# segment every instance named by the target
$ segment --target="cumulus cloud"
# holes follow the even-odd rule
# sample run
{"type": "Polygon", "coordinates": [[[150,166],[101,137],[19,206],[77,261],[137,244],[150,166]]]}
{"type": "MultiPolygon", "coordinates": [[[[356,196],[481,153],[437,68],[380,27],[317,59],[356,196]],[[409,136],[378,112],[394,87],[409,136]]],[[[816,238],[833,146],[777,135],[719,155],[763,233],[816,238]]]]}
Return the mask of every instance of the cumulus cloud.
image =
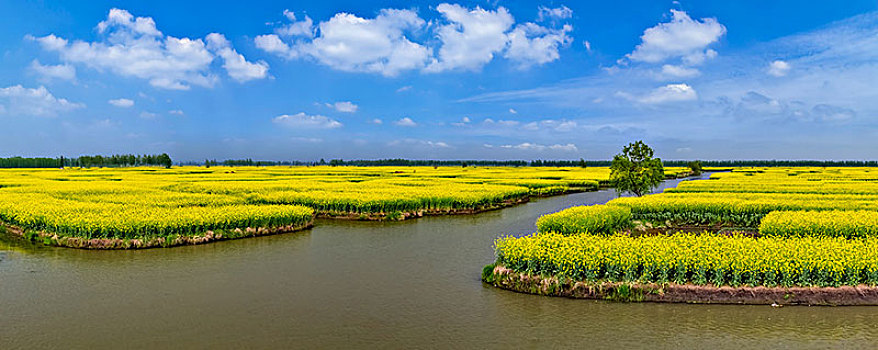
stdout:
{"type": "Polygon", "coordinates": [[[108,101],[109,104],[117,107],[124,108],[128,108],[134,106],[134,101],[130,99],[122,98],[118,98],[120,99],[112,99],[108,101]]]}
{"type": "Polygon", "coordinates": [[[520,68],[525,68],[535,65],[543,64],[554,61],[560,58],[559,48],[567,46],[572,42],[573,38],[566,34],[573,30],[571,25],[565,25],[556,30],[543,27],[530,22],[525,24],[516,26],[514,30],[508,34],[509,44],[504,56],[518,63],[520,68]]]}
{"type": "Polygon", "coordinates": [[[533,143],[526,142],[516,145],[501,145],[500,148],[523,150],[538,151],[544,151],[548,150],[570,152],[578,152],[578,147],[574,144],[570,143],[562,145],[563,144],[544,145],[533,143]]]}
{"type": "Polygon", "coordinates": [[[291,22],[287,24],[275,29],[275,33],[281,36],[288,37],[294,37],[298,36],[312,38],[314,34],[313,22],[311,18],[306,15],[304,19],[299,22],[294,12],[289,10],[284,10],[283,15],[291,22]]]}
{"type": "Polygon", "coordinates": [[[382,120],[378,118],[375,118],[370,121],[370,122],[374,124],[380,125],[383,124],[383,120],[382,120]]]}
{"type": "Polygon", "coordinates": [[[494,56],[506,47],[508,39],[506,32],[514,25],[514,19],[506,8],[500,7],[494,11],[487,10],[477,7],[471,10],[456,4],[442,3],[435,8],[449,23],[440,26],[436,31],[438,37],[442,44],[438,52],[438,59],[431,63],[427,70],[435,72],[453,69],[461,69],[476,70],[492,60],[494,56]]]}
{"type": "Polygon", "coordinates": [[[461,127],[459,126],[464,126],[468,125],[471,121],[472,120],[468,117],[464,117],[458,122],[451,123],[451,125],[461,127]]]}
{"type": "MultiPolygon", "coordinates": [[[[566,24],[558,28],[551,28],[528,22],[515,26],[515,20],[506,8],[500,7],[495,10],[489,10],[478,7],[471,9],[455,4],[442,3],[435,8],[442,18],[428,23],[413,10],[397,9],[382,9],[375,18],[364,18],[343,11],[316,25],[306,15],[305,20],[297,21],[294,13],[284,11],[290,23],[275,29],[275,33],[256,36],[255,43],[258,48],[286,59],[309,58],[334,69],[343,71],[376,73],[393,77],[405,71],[441,72],[452,70],[478,70],[498,56],[502,55],[522,68],[554,61],[560,57],[559,49],[570,44],[572,27],[566,24]],[[431,30],[435,40],[414,42],[413,37],[421,37],[426,30],[431,30]]],[[[541,20],[552,18],[554,22],[568,18],[573,13],[568,7],[552,9],[541,8],[541,20]]]]}
{"type": "Polygon", "coordinates": [[[211,33],[206,36],[207,47],[224,60],[223,67],[227,72],[230,77],[239,82],[244,82],[252,80],[266,78],[269,66],[265,61],[251,62],[247,61],[244,56],[240,54],[231,47],[231,43],[222,34],[216,33],[211,33]]]}
{"type": "Polygon", "coordinates": [[[770,75],[776,77],[781,77],[787,75],[791,68],[790,64],[784,61],[780,60],[775,60],[769,64],[767,72],[770,75]]]}
{"type": "Polygon", "coordinates": [[[680,58],[684,64],[697,65],[707,59],[715,57],[717,52],[707,47],[717,42],[726,32],[726,28],[714,18],[704,18],[700,20],[693,20],[685,11],[671,10],[672,17],[670,22],[662,23],[650,28],[646,29],[641,37],[642,42],[638,45],[632,53],[625,55],[629,60],[634,61],[652,63],[658,63],[671,59],[680,58]]]}
{"type": "Polygon", "coordinates": [[[292,128],[315,129],[331,129],[343,127],[342,123],[322,115],[308,115],[303,112],[299,113],[294,115],[282,115],[274,118],[273,122],[279,125],[292,128]]]}
{"type": "Polygon", "coordinates": [[[293,59],[300,56],[300,49],[296,46],[291,46],[286,43],[276,34],[258,35],[254,40],[256,47],[266,52],[280,56],[286,59],[293,59]]]}
{"type": "Polygon", "coordinates": [[[43,65],[37,60],[35,59],[31,62],[30,69],[37,73],[44,80],[52,80],[54,79],[71,81],[76,79],[76,72],[74,67],[68,64],[54,65],[43,65]]]}
{"type": "Polygon", "coordinates": [[[181,116],[185,115],[185,114],[182,110],[176,109],[177,110],[172,110],[168,111],[169,114],[181,116]]]}
{"type": "MultiPolygon", "coordinates": [[[[41,45],[47,51],[57,52],[62,60],[68,63],[81,64],[100,71],[108,71],[121,76],[138,78],[148,80],[152,86],[166,89],[187,90],[193,85],[211,87],[217,79],[209,68],[215,57],[201,39],[179,38],[165,35],[157,29],[155,21],[149,17],[135,17],[126,10],[114,8],[110,10],[106,19],[98,24],[97,28],[102,40],[92,42],[78,41],[70,42],[53,34],[37,38],[30,37],[41,45]]],[[[225,61],[224,67],[235,80],[243,81],[259,77],[261,68],[267,69],[267,65],[257,63],[253,66],[230,48],[218,51],[225,61]]]]}
{"type": "Polygon", "coordinates": [[[551,8],[543,6],[539,6],[538,11],[538,15],[537,20],[541,22],[543,21],[560,20],[571,18],[574,12],[569,8],[563,5],[556,8],[551,8]]]}
{"type": "Polygon", "coordinates": [[[326,106],[334,109],[340,112],[349,113],[354,113],[358,110],[359,106],[349,101],[342,101],[344,102],[326,103],[326,106]]]}
{"type": "Polygon", "coordinates": [[[656,104],[672,102],[679,102],[697,100],[697,93],[692,87],[684,83],[679,84],[669,84],[655,89],[648,94],[639,98],[638,100],[643,103],[652,104],[656,104]]]}
{"type": "Polygon", "coordinates": [[[287,45],[277,34],[262,35],[256,38],[256,46],[264,50],[288,58],[293,58],[306,55],[325,65],[342,71],[378,73],[387,76],[396,76],[402,71],[422,68],[428,60],[430,53],[426,47],[409,40],[405,35],[422,27],[427,23],[412,10],[382,9],[375,18],[369,19],[346,13],[338,13],[330,19],[319,24],[316,36],[311,41],[299,40],[287,45]]]}
{"type": "Polygon", "coordinates": [[[408,117],[403,117],[395,122],[394,124],[398,126],[409,127],[414,127],[418,125],[415,121],[408,117]]]}
{"type": "Polygon", "coordinates": [[[85,104],[71,102],[63,98],[57,98],[52,94],[43,86],[36,88],[26,88],[20,85],[15,85],[4,88],[0,88],[0,114],[4,114],[14,116],[31,116],[52,117],[62,113],[85,107],[85,104]]]}

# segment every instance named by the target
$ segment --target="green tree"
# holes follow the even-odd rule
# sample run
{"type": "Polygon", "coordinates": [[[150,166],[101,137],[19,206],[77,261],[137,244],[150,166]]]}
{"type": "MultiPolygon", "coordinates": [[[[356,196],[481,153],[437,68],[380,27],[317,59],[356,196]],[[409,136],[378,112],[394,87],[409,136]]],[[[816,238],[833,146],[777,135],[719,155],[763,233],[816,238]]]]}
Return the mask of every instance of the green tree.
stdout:
{"type": "Polygon", "coordinates": [[[166,168],[171,168],[172,164],[172,161],[170,157],[165,152],[157,157],[158,163],[166,168]]]}
{"type": "Polygon", "coordinates": [[[653,158],[654,152],[651,148],[641,141],[637,141],[624,147],[621,154],[617,154],[612,161],[610,179],[618,194],[626,192],[630,192],[638,196],[648,193],[662,182],[664,178],[664,169],[660,158],[653,158]]]}
{"type": "Polygon", "coordinates": [[[701,175],[703,171],[701,161],[697,160],[693,161],[689,161],[688,166],[694,175],[697,176],[701,175]]]}
{"type": "Polygon", "coordinates": [[[587,168],[587,164],[585,160],[582,158],[581,157],[578,163],[579,166],[584,169],[587,168]]]}

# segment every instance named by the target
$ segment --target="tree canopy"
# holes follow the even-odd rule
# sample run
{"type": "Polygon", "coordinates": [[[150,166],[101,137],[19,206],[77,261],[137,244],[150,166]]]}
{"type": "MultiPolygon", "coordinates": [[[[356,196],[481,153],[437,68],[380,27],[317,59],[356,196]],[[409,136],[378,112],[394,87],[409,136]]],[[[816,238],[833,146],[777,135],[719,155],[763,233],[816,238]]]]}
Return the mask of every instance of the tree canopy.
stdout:
{"type": "Polygon", "coordinates": [[[657,158],[653,158],[654,152],[651,148],[641,141],[637,141],[624,147],[621,154],[617,154],[614,158],[610,167],[611,172],[610,177],[610,181],[618,193],[630,192],[638,196],[648,193],[662,182],[664,178],[664,172],[661,159],[657,158]]]}

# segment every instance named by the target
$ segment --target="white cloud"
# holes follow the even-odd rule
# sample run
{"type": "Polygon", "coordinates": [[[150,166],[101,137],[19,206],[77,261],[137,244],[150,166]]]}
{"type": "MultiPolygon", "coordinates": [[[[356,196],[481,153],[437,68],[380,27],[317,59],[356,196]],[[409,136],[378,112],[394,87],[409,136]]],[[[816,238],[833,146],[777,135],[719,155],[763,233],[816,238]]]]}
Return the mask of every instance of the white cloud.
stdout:
{"type": "Polygon", "coordinates": [[[706,48],[717,41],[726,33],[726,28],[714,18],[704,18],[700,20],[693,20],[685,11],[671,10],[672,18],[670,22],[662,23],[650,28],[646,29],[641,37],[642,41],[633,52],[625,56],[632,61],[639,61],[651,63],[657,63],[673,58],[681,58],[683,62],[692,65],[699,64],[705,60],[716,56],[716,51],[706,48]]]}
{"type": "Polygon", "coordinates": [[[229,76],[239,82],[244,82],[252,80],[267,78],[269,66],[265,61],[252,62],[248,62],[245,57],[232,48],[230,43],[222,34],[216,33],[209,33],[206,38],[208,48],[216,53],[224,61],[223,66],[229,76]]]}
{"type": "Polygon", "coordinates": [[[520,124],[520,122],[513,120],[498,120],[496,121],[490,118],[486,118],[483,122],[484,125],[489,126],[496,126],[511,127],[516,126],[520,124]]]}
{"type": "MultiPolygon", "coordinates": [[[[493,11],[477,7],[471,9],[455,4],[441,3],[436,8],[443,18],[428,23],[412,10],[382,9],[375,18],[362,18],[350,13],[341,12],[315,26],[309,16],[298,22],[294,13],[288,10],[284,12],[290,23],[275,29],[275,33],[256,36],[254,41],[258,48],[286,59],[309,58],[334,69],[343,71],[377,73],[387,76],[395,76],[405,71],[441,72],[451,70],[478,70],[497,56],[502,54],[521,68],[547,63],[559,59],[559,49],[570,44],[573,40],[568,34],[573,30],[569,24],[559,28],[550,28],[531,23],[515,24],[514,18],[505,7],[499,7],[493,11]],[[431,30],[436,39],[416,42],[411,39],[423,37],[426,30],[431,30]]],[[[569,18],[573,12],[564,6],[552,9],[541,7],[539,16],[542,21],[550,19],[554,27],[557,21],[569,18]]],[[[398,92],[409,90],[403,86],[398,92]]]]}
{"type": "Polygon", "coordinates": [[[781,77],[787,75],[791,68],[790,64],[784,61],[780,60],[775,60],[769,64],[767,72],[770,75],[776,77],[781,77]]]}
{"type": "MultiPolygon", "coordinates": [[[[156,27],[155,21],[149,17],[135,17],[126,10],[114,8],[110,10],[106,20],[99,23],[97,29],[103,40],[93,42],[75,41],[71,43],[52,34],[38,38],[29,37],[38,42],[45,50],[57,52],[62,60],[69,63],[81,64],[99,71],[108,71],[121,76],[138,78],[148,80],[151,85],[158,88],[181,90],[188,90],[192,85],[212,87],[217,79],[209,68],[215,57],[201,39],[179,38],[171,36],[164,36],[156,27]]],[[[251,64],[230,48],[220,50],[219,54],[224,58],[224,66],[234,79],[242,81],[260,77],[261,69],[267,69],[267,65],[261,63],[251,64]]]]}
{"type": "Polygon", "coordinates": [[[574,12],[569,8],[563,5],[557,8],[550,8],[543,6],[539,6],[538,11],[538,15],[537,20],[541,22],[549,20],[561,20],[571,18],[574,12]]]}
{"type": "Polygon", "coordinates": [[[303,112],[293,115],[282,115],[274,118],[273,122],[277,124],[292,128],[328,129],[338,128],[343,126],[342,123],[321,115],[308,115],[303,112]]]}
{"type": "Polygon", "coordinates": [[[456,126],[464,126],[468,125],[471,121],[472,120],[468,117],[464,117],[459,121],[461,122],[457,122],[451,123],[451,125],[456,126]]]}
{"type": "Polygon", "coordinates": [[[508,40],[506,32],[514,23],[514,19],[507,9],[500,7],[495,11],[485,10],[477,6],[473,11],[456,4],[441,3],[436,9],[450,23],[439,26],[436,31],[438,37],[442,44],[438,52],[438,57],[427,67],[427,71],[434,72],[456,69],[477,70],[493,59],[495,54],[499,53],[506,47],[508,40]]]}
{"type": "Polygon", "coordinates": [[[498,146],[502,148],[522,150],[541,151],[551,150],[555,151],[574,152],[578,151],[578,147],[574,144],[570,143],[562,145],[563,144],[544,145],[533,143],[526,142],[516,145],[504,145],[498,146]]]}
{"type": "Polygon", "coordinates": [[[516,110],[512,108],[510,108],[509,111],[510,114],[516,114],[518,113],[517,110],[516,110]]]}
{"type": "Polygon", "coordinates": [[[387,144],[390,146],[411,145],[415,145],[426,146],[432,148],[453,148],[445,142],[440,141],[436,141],[413,139],[405,139],[403,140],[398,140],[392,141],[387,144]]]}
{"type": "Polygon", "coordinates": [[[144,119],[155,119],[158,115],[155,113],[149,112],[143,111],[145,112],[141,112],[139,116],[144,119]]]}
{"type": "Polygon", "coordinates": [[[408,85],[404,86],[403,86],[397,89],[396,92],[399,93],[411,90],[412,88],[412,86],[408,85]]]}
{"type": "Polygon", "coordinates": [[[168,111],[169,114],[181,116],[185,115],[185,114],[182,110],[176,109],[177,110],[172,110],[168,111]]]}
{"type": "Polygon", "coordinates": [[[75,80],[76,74],[75,68],[72,66],[67,64],[55,65],[42,65],[38,60],[34,59],[31,63],[30,68],[32,70],[40,75],[42,79],[47,80],[57,79],[62,80],[68,80],[70,81],[75,80]]]}
{"type": "Polygon", "coordinates": [[[256,46],[268,52],[278,54],[287,58],[295,58],[304,54],[327,66],[343,71],[379,73],[386,76],[394,76],[405,70],[420,69],[426,64],[431,52],[424,46],[410,41],[405,34],[420,29],[427,23],[412,10],[382,9],[374,19],[366,19],[347,13],[338,13],[330,19],[319,24],[318,35],[310,42],[301,40],[288,44],[274,34],[260,36],[256,38],[256,46]]]}
{"type": "Polygon", "coordinates": [[[521,129],[532,131],[543,129],[551,130],[559,132],[564,132],[571,131],[577,128],[579,124],[575,121],[563,120],[557,120],[547,119],[545,120],[535,121],[523,125],[521,129]]]}
{"type": "Polygon", "coordinates": [[[85,107],[83,103],[74,103],[62,98],[57,98],[52,94],[43,86],[36,88],[25,88],[20,85],[15,85],[4,88],[0,88],[0,114],[5,114],[15,116],[21,115],[51,117],[66,112],[85,107]]]}
{"type": "Polygon", "coordinates": [[[293,59],[299,57],[301,53],[299,48],[295,46],[291,46],[287,44],[276,34],[258,35],[254,40],[256,47],[266,52],[280,56],[286,59],[293,59]]]}
{"type": "Polygon", "coordinates": [[[684,83],[679,84],[670,84],[657,88],[650,93],[638,99],[641,103],[654,104],[672,102],[692,101],[697,99],[697,93],[692,87],[684,83]]]}
{"type": "Polygon", "coordinates": [[[120,98],[118,99],[112,99],[108,101],[108,103],[114,106],[122,108],[128,108],[133,106],[134,105],[134,101],[130,99],[120,98]]]}
{"type": "Polygon", "coordinates": [[[326,106],[334,109],[340,112],[349,113],[354,113],[358,111],[359,106],[349,101],[342,101],[344,102],[326,103],[326,106]]]}
{"type": "Polygon", "coordinates": [[[700,70],[693,68],[689,68],[682,66],[666,64],[662,66],[662,75],[672,78],[689,78],[697,76],[700,74],[700,70]]]}
{"type": "Polygon", "coordinates": [[[409,127],[414,127],[418,125],[418,124],[408,117],[404,117],[396,121],[394,124],[398,126],[409,127]]]}
{"type": "Polygon", "coordinates": [[[379,125],[383,124],[383,121],[380,119],[376,118],[372,120],[371,119],[371,123],[379,125]]]}
{"type": "Polygon", "coordinates": [[[148,17],[139,17],[135,18],[127,11],[114,8],[110,10],[106,20],[99,23],[97,27],[100,33],[105,33],[109,28],[116,27],[122,27],[127,29],[132,33],[140,35],[153,36],[162,36],[161,32],[157,30],[156,25],[153,19],[148,17]]]}
{"type": "Polygon", "coordinates": [[[306,15],[303,21],[298,21],[294,12],[289,10],[284,10],[283,14],[291,23],[288,24],[275,29],[275,33],[281,36],[288,37],[294,37],[299,36],[311,38],[314,34],[313,22],[311,18],[306,15]]]}
{"type": "Polygon", "coordinates": [[[675,151],[678,153],[691,153],[693,149],[690,147],[680,147],[682,148],[677,148],[675,151]]]}
{"type": "Polygon", "coordinates": [[[572,26],[564,24],[561,29],[551,29],[537,25],[533,23],[526,23],[518,26],[508,34],[509,44],[504,56],[518,63],[520,68],[526,68],[530,66],[543,64],[554,61],[560,58],[559,49],[561,47],[567,46],[574,40],[567,34],[572,30],[572,26]]]}
{"type": "Polygon", "coordinates": [[[290,139],[297,142],[314,143],[319,143],[323,142],[323,138],[316,138],[298,137],[293,137],[290,139]]]}

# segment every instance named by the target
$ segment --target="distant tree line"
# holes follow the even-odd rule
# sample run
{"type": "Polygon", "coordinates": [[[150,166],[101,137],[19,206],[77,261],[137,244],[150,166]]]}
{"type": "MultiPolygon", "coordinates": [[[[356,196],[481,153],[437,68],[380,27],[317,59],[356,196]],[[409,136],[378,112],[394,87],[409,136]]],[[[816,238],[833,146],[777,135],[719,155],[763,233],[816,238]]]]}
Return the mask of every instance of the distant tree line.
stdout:
{"type": "Polygon", "coordinates": [[[33,158],[16,157],[6,158],[0,158],[0,168],[49,168],[72,167],[117,167],[140,166],[161,166],[169,168],[173,165],[172,160],[169,155],[164,153],[157,155],[116,155],[104,156],[98,155],[90,156],[86,155],[75,158],[64,158],[66,157],[50,158],[41,157],[33,158]]]}
{"type": "MultiPolygon", "coordinates": [[[[878,167],[878,161],[872,160],[868,161],[862,160],[841,160],[837,161],[815,160],[699,160],[701,167],[878,167]]],[[[690,160],[664,160],[663,165],[669,167],[686,167],[690,165],[690,160]]]]}
{"type": "MultiPolygon", "coordinates": [[[[221,161],[207,159],[202,162],[194,161],[179,162],[178,165],[209,166],[257,166],[261,167],[274,166],[317,166],[321,165],[338,166],[450,166],[465,167],[469,166],[546,167],[609,167],[613,160],[516,160],[417,160],[403,159],[349,160],[337,159],[313,161],[277,161],[255,160],[249,159],[229,159],[221,161]]],[[[77,158],[47,158],[43,157],[31,158],[16,157],[0,158],[0,168],[57,168],[62,166],[93,167],[158,166],[170,167],[173,163],[167,153],[158,155],[141,155],[81,156],[77,158]]],[[[878,161],[845,160],[841,161],[799,160],[700,160],[700,167],[868,167],[878,167],[878,161]]],[[[690,160],[662,160],[664,167],[692,167],[694,162],[690,160]]]]}

